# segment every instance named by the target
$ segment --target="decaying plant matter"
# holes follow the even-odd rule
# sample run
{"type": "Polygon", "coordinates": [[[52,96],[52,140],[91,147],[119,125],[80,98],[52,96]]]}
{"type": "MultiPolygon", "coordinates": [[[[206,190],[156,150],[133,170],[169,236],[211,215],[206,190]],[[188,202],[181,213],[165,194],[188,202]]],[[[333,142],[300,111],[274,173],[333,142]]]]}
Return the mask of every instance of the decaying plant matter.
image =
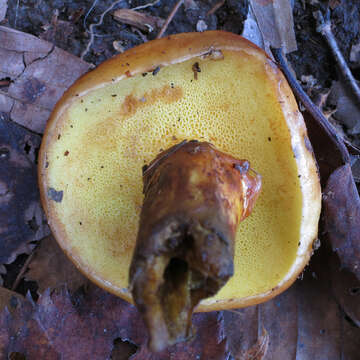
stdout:
{"type": "Polygon", "coordinates": [[[250,214],[261,188],[261,177],[250,169],[248,160],[238,160],[217,150],[209,142],[185,141],[162,153],[144,170],[143,177],[145,197],[140,218],[140,224],[136,246],[130,270],[130,281],[133,297],[138,308],[143,315],[150,334],[150,349],[157,351],[191,336],[191,317],[194,307],[203,299],[213,295],[222,287],[233,274],[234,240],[239,223],[250,214]]]}

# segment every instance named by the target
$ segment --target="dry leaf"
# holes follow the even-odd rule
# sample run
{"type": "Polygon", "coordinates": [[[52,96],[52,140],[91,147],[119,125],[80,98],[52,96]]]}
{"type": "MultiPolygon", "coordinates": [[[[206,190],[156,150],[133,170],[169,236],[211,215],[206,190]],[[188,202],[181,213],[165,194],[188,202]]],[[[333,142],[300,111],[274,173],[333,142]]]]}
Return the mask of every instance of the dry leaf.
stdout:
{"type": "Polygon", "coordinates": [[[90,65],[76,57],[58,48],[54,48],[52,44],[28,34],[0,26],[0,60],[4,59],[0,64],[0,76],[13,79],[7,93],[0,91],[0,112],[10,112],[10,119],[38,133],[42,133],[48,118],[55,104],[66,90],[78,77],[89,69],[90,65]]]}
{"type": "Polygon", "coordinates": [[[260,358],[264,360],[287,359],[312,360],[316,358],[321,358],[329,360],[354,360],[358,358],[358,351],[360,344],[360,329],[355,326],[348,327],[349,323],[332,294],[331,281],[329,274],[330,258],[326,247],[321,247],[312,258],[311,264],[307,269],[302,280],[298,280],[291,288],[274,299],[260,305],[234,311],[225,311],[225,332],[230,350],[236,359],[243,359],[238,355],[249,354],[249,349],[259,349],[255,344],[261,344],[261,329],[266,328],[269,338],[267,353],[260,358]]]}
{"type": "Polygon", "coordinates": [[[332,173],[327,183],[323,197],[325,209],[324,208],[325,229],[332,246],[333,250],[337,252],[343,266],[355,274],[360,281],[360,199],[351,171],[351,166],[348,164],[339,168],[332,173]]]}
{"type": "Polygon", "coordinates": [[[331,256],[331,263],[330,265],[332,290],[336,300],[346,314],[356,326],[360,328],[360,284],[357,278],[354,274],[349,271],[345,269],[340,269],[340,262],[337,255],[334,254],[328,255],[331,256]]]}
{"type": "Polygon", "coordinates": [[[29,269],[25,277],[28,280],[36,281],[38,285],[38,292],[40,293],[44,292],[47,288],[56,288],[63,284],[66,284],[68,289],[73,292],[83,285],[87,285],[88,281],[66,256],[52,236],[49,236],[41,241],[40,245],[36,248],[35,253],[28,267],[29,269]]]}
{"type": "Polygon", "coordinates": [[[160,28],[164,24],[164,20],[160,18],[149,15],[145,13],[129,9],[120,9],[113,12],[114,19],[118,21],[135,27],[142,30],[150,33],[154,31],[155,29],[160,28]]]}
{"type": "Polygon", "coordinates": [[[16,124],[6,119],[6,115],[0,113],[0,146],[0,165],[1,169],[0,174],[0,264],[12,263],[18,254],[29,252],[32,247],[31,242],[38,240],[49,234],[49,230],[46,224],[45,218],[40,205],[36,171],[35,154],[40,145],[41,138],[16,124]]]}
{"type": "Polygon", "coordinates": [[[329,96],[327,101],[331,106],[336,107],[336,111],[334,113],[334,117],[340,124],[345,125],[351,134],[360,134],[360,106],[354,100],[352,95],[347,86],[341,81],[337,81],[333,82],[329,96]]]}
{"type": "Polygon", "coordinates": [[[51,22],[51,23],[43,26],[44,30],[45,30],[39,37],[44,40],[48,41],[57,46],[61,48],[66,48],[69,40],[74,30],[74,25],[67,21],[59,20],[55,14],[51,22]]]}
{"type": "Polygon", "coordinates": [[[297,50],[297,46],[294,29],[294,25],[291,5],[289,0],[249,0],[265,43],[265,48],[268,53],[269,46],[276,48],[283,48],[285,53],[288,53],[297,50]]]}
{"type": "Polygon", "coordinates": [[[98,288],[90,286],[88,291],[71,296],[64,288],[52,292],[48,290],[40,296],[36,305],[29,298],[20,304],[12,316],[8,311],[3,311],[0,315],[0,354],[4,359],[14,352],[22,354],[29,360],[47,359],[88,360],[102,360],[110,357],[115,339],[122,339],[138,346],[137,353],[131,356],[133,360],[166,360],[170,359],[179,360],[201,359],[222,360],[228,359],[228,353],[223,332],[223,321],[221,313],[199,314],[195,316],[194,323],[198,330],[194,340],[187,343],[176,345],[163,352],[155,354],[149,353],[145,345],[147,338],[146,331],[141,319],[135,307],[112,295],[105,292],[98,288]]]}
{"type": "Polygon", "coordinates": [[[254,15],[251,7],[249,5],[249,8],[246,20],[244,23],[244,26],[243,31],[241,35],[258,46],[262,48],[264,48],[264,41],[256,20],[255,15],[254,15]]]}

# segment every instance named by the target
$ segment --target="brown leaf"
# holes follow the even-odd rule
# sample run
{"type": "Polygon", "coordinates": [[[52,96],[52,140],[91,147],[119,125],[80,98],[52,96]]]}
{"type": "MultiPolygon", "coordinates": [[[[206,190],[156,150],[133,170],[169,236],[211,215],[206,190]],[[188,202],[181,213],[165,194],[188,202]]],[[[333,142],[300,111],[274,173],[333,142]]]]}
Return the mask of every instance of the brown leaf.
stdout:
{"type": "Polygon", "coordinates": [[[360,134],[360,107],[353,98],[346,85],[343,81],[335,81],[332,85],[328,100],[327,101],[332,107],[336,107],[336,109],[333,116],[340,124],[345,126],[351,134],[360,134]]]}
{"type": "Polygon", "coordinates": [[[149,15],[145,13],[136,11],[131,9],[120,9],[113,12],[114,19],[122,23],[130,25],[147,32],[152,32],[163,25],[164,21],[163,19],[149,15]]]}
{"type": "Polygon", "coordinates": [[[134,344],[140,348],[131,358],[138,360],[166,360],[170,358],[175,360],[206,359],[227,359],[229,354],[226,348],[226,343],[223,333],[223,319],[221,313],[199,314],[195,316],[194,322],[198,330],[195,339],[185,344],[178,344],[161,353],[153,354],[148,351],[145,345],[147,337],[143,323],[135,307],[110,294],[98,288],[90,287],[88,292],[72,296],[63,288],[53,292],[47,291],[40,296],[37,305],[28,299],[20,304],[12,316],[8,311],[3,311],[0,315],[0,356],[6,358],[10,353],[15,352],[25,355],[27,360],[40,359],[73,359],[80,360],[84,359],[101,360],[109,358],[113,347],[113,341],[119,338],[134,344]]]}
{"type": "Polygon", "coordinates": [[[311,263],[307,269],[302,280],[298,280],[291,288],[274,299],[260,305],[234,311],[225,311],[225,331],[230,349],[236,360],[236,354],[248,354],[247,349],[252,349],[255,342],[261,343],[261,329],[266,328],[269,338],[268,349],[262,360],[291,359],[312,360],[318,356],[328,360],[336,360],[340,359],[353,360],[357,359],[360,342],[360,328],[353,325],[349,327],[349,322],[332,294],[332,286],[329,274],[330,261],[329,252],[324,245],[313,257],[311,263]]]}
{"type": "Polygon", "coordinates": [[[29,243],[38,240],[49,234],[49,232],[43,212],[40,205],[36,173],[35,154],[40,145],[40,137],[30,132],[16,124],[6,119],[5,113],[0,116],[0,165],[1,169],[0,174],[0,264],[12,263],[18,254],[31,251],[32,245],[29,243]]]}
{"type": "MultiPolygon", "coordinates": [[[[303,281],[298,281],[296,289],[297,297],[297,327],[298,331],[296,347],[296,353],[299,359],[314,359],[315,354],[320,354],[324,359],[331,360],[336,360],[341,358],[341,354],[344,349],[343,323],[346,321],[343,315],[331,293],[331,284],[328,269],[328,257],[324,246],[313,255],[311,265],[304,275],[303,281]]],[[[358,328],[357,339],[360,340],[360,330],[358,328]]]]}
{"type": "Polygon", "coordinates": [[[42,133],[48,118],[55,104],[66,90],[78,77],[89,69],[90,65],[76,57],[58,48],[54,48],[52,44],[28,34],[0,26],[0,61],[0,74],[3,78],[8,77],[13,80],[7,92],[0,93],[0,112],[9,112],[12,120],[38,133],[42,133]]]}
{"type": "Polygon", "coordinates": [[[331,266],[330,264],[331,276],[332,290],[336,300],[338,302],[342,309],[355,325],[360,328],[360,285],[359,281],[355,275],[349,271],[345,269],[340,269],[340,262],[338,256],[333,253],[328,255],[331,256],[331,266]]]}
{"type": "Polygon", "coordinates": [[[351,172],[351,168],[348,163],[334,171],[329,178],[323,197],[324,199],[324,209],[325,229],[331,243],[333,250],[337,252],[340,258],[342,265],[354,273],[360,281],[360,198],[351,172]]]}
{"type": "Polygon", "coordinates": [[[73,292],[83,285],[87,284],[88,280],[80,272],[66,256],[52,236],[49,236],[41,241],[40,245],[36,248],[35,253],[29,265],[29,270],[26,274],[26,279],[29,280],[36,281],[38,285],[38,292],[40,293],[44,292],[47,288],[55,288],[63,284],[66,284],[68,289],[73,292]]]}
{"type": "Polygon", "coordinates": [[[256,18],[259,27],[262,34],[267,52],[269,46],[276,48],[282,47],[286,53],[298,50],[295,36],[293,18],[291,5],[289,0],[250,0],[251,6],[256,18]]]}
{"type": "Polygon", "coordinates": [[[44,40],[48,41],[57,46],[61,48],[66,48],[68,41],[74,30],[74,25],[67,21],[59,20],[55,14],[50,24],[42,26],[45,30],[39,37],[44,40]]]}

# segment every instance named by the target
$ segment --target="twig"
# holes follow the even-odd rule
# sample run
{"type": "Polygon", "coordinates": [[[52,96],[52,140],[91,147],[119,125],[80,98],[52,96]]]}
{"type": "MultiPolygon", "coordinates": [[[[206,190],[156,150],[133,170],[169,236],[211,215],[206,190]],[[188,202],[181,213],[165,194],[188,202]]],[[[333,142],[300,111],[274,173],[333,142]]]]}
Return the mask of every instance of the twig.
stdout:
{"type": "Polygon", "coordinates": [[[167,29],[167,28],[169,24],[172,20],[184,0],[179,0],[175,5],[165,22],[159,32],[156,38],[157,39],[161,38],[167,29]]]}
{"type": "Polygon", "coordinates": [[[350,161],[350,157],[345,145],[343,141],[338,134],[329,121],[325,117],[318,107],[316,107],[309,97],[304,91],[295,78],[293,74],[290,70],[288,65],[282,53],[281,49],[270,48],[274,56],[275,60],[279,63],[280,67],[298,100],[301,101],[307,110],[324,130],[328,135],[331,140],[335,145],[339,151],[341,156],[344,163],[345,164],[350,161]]]}
{"type": "Polygon", "coordinates": [[[324,19],[323,14],[319,11],[314,11],[313,15],[317,22],[317,31],[321,33],[325,38],[335,58],[337,63],[346,83],[350,86],[359,105],[360,105],[360,88],[358,87],[356,79],[353,76],[339,48],[336,41],[331,29],[331,24],[329,18],[329,11],[328,9],[326,22],[324,19]]]}
{"type": "Polygon", "coordinates": [[[99,21],[96,23],[92,23],[89,27],[90,35],[90,39],[88,43],[86,48],[81,55],[81,57],[82,61],[89,51],[94,41],[94,36],[95,38],[94,32],[94,28],[102,24],[104,19],[105,15],[112,10],[118,4],[124,0],[117,0],[101,14],[99,21]]]}
{"type": "Polygon", "coordinates": [[[36,249],[35,247],[23,265],[14,282],[11,288],[11,290],[15,291],[23,277],[35,253],[35,249],[36,249]]]}
{"type": "Polygon", "coordinates": [[[221,7],[225,4],[225,0],[221,0],[223,1],[220,1],[213,6],[206,14],[206,16],[212,15],[214,13],[221,7]]]}

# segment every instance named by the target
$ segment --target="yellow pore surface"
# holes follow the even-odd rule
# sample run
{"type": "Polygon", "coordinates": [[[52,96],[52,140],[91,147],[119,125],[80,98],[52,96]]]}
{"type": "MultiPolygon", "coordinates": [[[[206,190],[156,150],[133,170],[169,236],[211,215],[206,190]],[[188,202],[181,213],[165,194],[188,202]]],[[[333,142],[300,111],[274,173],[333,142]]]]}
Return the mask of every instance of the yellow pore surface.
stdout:
{"type": "Polygon", "coordinates": [[[52,215],[61,223],[63,243],[83,269],[92,269],[93,276],[110,288],[120,290],[128,286],[128,270],[136,238],[142,201],[142,166],[147,164],[161,151],[185,139],[197,139],[211,142],[219,149],[241,159],[249,159],[251,167],[263,176],[263,190],[250,217],[241,223],[236,240],[235,275],[217,295],[215,299],[230,299],[261,294],[275,287],[287,272],[295,259],[299,241],[302,201],[296,163],[291,150],[290,135],[276,95],[276,84],[268,77],[265,62],[243,52],[223,51],[224,59],[214,60],[197,58],[162,68],[157,74],[140,74],[103,87],[76,99],[63,114],[52,144],[47,150],[48,166],[48,187],[63,191],[62,203],[52,201],[52,215]],[[193,70],[196,61],[201,71],[197,73],[197,80],[193,70]]]}

